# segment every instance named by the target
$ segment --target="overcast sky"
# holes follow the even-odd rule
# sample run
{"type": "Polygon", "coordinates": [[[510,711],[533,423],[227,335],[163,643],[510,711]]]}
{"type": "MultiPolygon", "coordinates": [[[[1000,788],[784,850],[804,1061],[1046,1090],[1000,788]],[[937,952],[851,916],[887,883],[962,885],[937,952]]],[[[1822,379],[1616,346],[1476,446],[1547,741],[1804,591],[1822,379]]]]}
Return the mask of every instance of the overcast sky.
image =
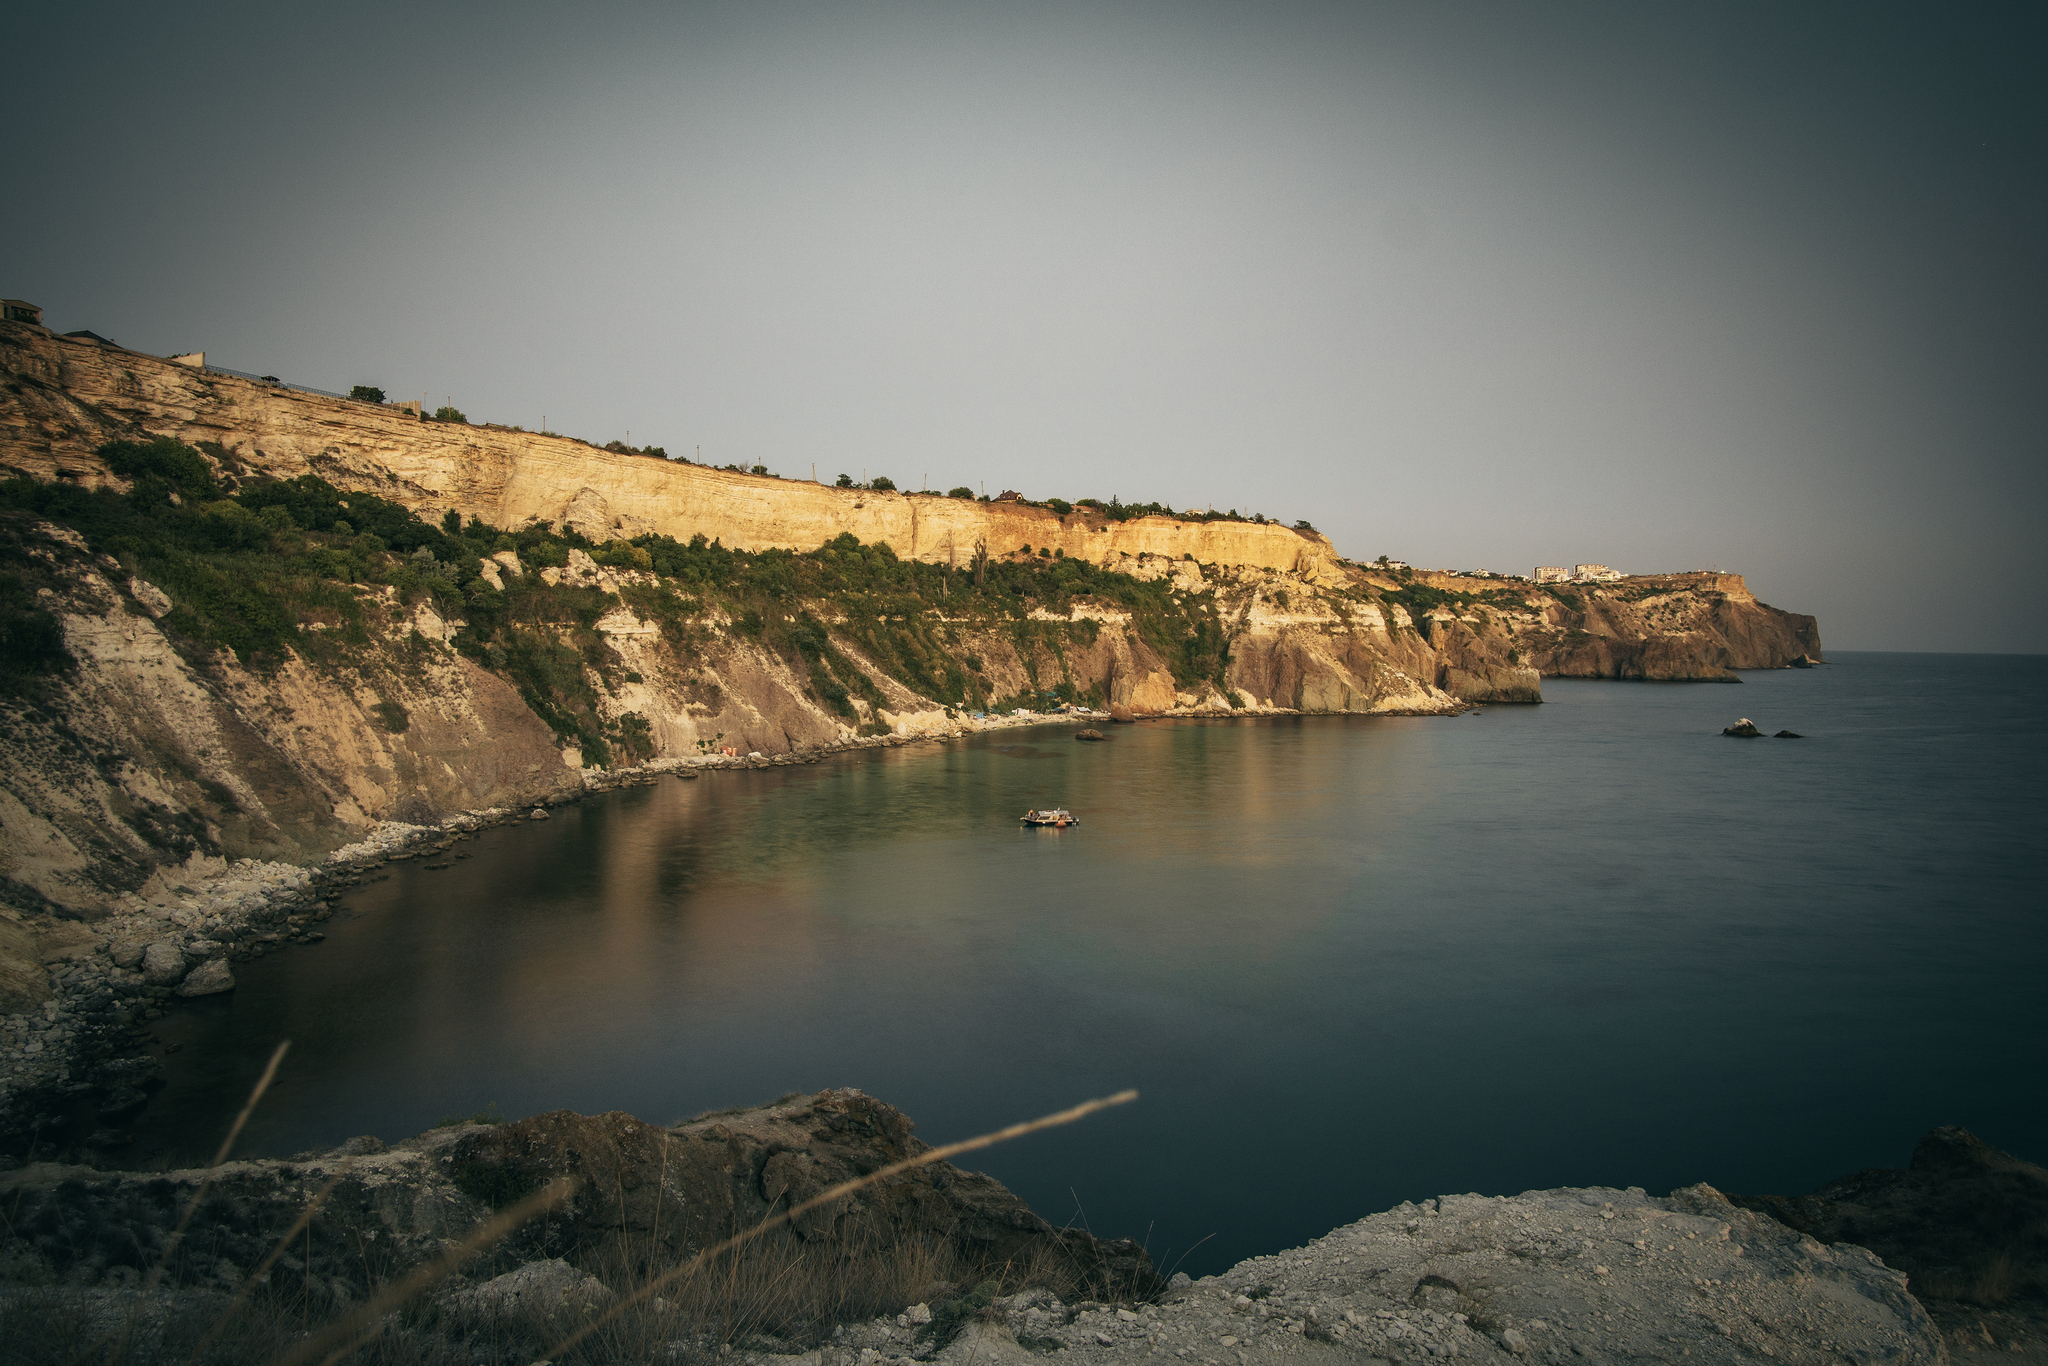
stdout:
{"type": "Polygon", "coordinates": [[[1510,571],[1593,560],[1627,571],[1733,568],[1769,603],[1818,614],[1828,647],[2048,652],[2048,596],[2040,585],[2048,363],[2048,6],[1838,4],[919,4],[38,6],[9,20],[8,203],[0,224],[0,292],[44,305],[48,323],[328,389],[366,382],[491,420],[641,444],[798,475],[889,474],[899,485],[1167,501],[1310,519],[1347,555],[1510,571]]]}

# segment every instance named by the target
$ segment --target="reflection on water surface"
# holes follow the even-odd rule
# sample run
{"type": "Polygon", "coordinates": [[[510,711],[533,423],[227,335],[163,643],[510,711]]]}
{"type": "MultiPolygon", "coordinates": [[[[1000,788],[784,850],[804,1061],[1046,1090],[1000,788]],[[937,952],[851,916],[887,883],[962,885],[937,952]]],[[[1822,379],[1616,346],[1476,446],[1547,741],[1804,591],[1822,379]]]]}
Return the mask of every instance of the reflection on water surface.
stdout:
{"type": "Polygon", "coordinates": [[[1862,655],[1834,669],[1751,676],[1743,689],[1548,682],[1548,704],[1449,720],[1313,718],[1122,726],[1109,744],[1074,744],[1063,730],[628,789],[482,836],[445,872],[406,862],[351,893],[325,944],[240,967],[241,989],[167,1018],[173,1084],[144,1117],[142,1148],[209,1151],[278,1037],[295,1048],[245,1147],[283,1154],[369,1131],[394,1140],[458,1113],[625,1109],[657,1121],[822,1086],[855,1085],[904,1108],[936,1142],[1135,1084],[1141,1103],[986,1155],[985,1165],[1052,1218],[1143,1236],[1166,1263],[1207,1236],[1185,1265],[1198,1274],[1410,1197],[1584,1183],[1802,1190],[1855,1167],[1897,1162],[1931,1124],[1959,1121],[2003,1148],[2048,1152],[2045,1102],[2006,1073],[2045,1041],[2034,989],[2048,955],[2036,885],[2043,831],[2042,728],[2026,671],[1977,660],[1862,655]],[[1721,740],[1735,707],[1813,737],[1797,744],[1721,740]],[[1054,804],[1077,812],[1078,829],[1021,830],[1018,813],[1054,804]]]}

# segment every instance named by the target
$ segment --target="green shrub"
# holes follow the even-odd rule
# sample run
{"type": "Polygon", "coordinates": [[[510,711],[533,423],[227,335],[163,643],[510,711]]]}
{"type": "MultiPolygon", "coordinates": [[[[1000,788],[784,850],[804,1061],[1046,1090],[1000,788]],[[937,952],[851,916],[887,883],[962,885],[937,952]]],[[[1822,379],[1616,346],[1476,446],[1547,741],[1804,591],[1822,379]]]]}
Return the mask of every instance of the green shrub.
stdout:
{"type": "Polygon", "coordinates": [[[373,403],[382,404],[386,401],[385,391],[378,387],[366,385],[353,385],[349,397],[355,400],[373,403]]]}

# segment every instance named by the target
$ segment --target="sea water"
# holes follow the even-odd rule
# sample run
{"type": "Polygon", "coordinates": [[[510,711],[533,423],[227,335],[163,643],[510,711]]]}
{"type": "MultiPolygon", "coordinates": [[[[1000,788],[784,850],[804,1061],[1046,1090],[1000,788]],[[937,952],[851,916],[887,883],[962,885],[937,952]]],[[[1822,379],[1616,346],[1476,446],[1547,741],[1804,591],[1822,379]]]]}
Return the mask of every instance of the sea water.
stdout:
{"type": "Polygon", "coordinates": [[[237,965],[237,991],[185,1005],[157,1026],[180,1049],[129,1153],[190,1160],[211,1150],[277,1040],[292,1040],[289,1062],[247,1129],[241,1152],[282,1156],[368,1132],[395,1141],[455,1115],[625,1110],[656,1122],[824,1087],[855,1086],[906,1111],[936,1144],[1134,1086],[1138,1103],[974,1157],[1053,1221],[1146,1240],[1160,1264],[1202,1274],[1408,1199],[1583,1184],[1795,1193],[1867,1165],[1903,1165],[1920,1133],[1951,1122],[2034,1159],[2048,1158],[2048,1100],[2040,1082],[2047,1032],[2048,739],[2038,658],[1846,654],[1822,669],[1747,674],[1741,687],[1545,680],[1545,703],[1450,718],[1255,718],[1118,725],[1100,745],[1049,727],[619,791],[463,843],[451,868],[401,862],[348,895],[323,944],[237,965]],[[1069,830],[1020,829],[1024,809],[1059,804],[1081,819],[1069,830]],[[1723,738],[1739,715],[1800,740],[1723,738]]]}

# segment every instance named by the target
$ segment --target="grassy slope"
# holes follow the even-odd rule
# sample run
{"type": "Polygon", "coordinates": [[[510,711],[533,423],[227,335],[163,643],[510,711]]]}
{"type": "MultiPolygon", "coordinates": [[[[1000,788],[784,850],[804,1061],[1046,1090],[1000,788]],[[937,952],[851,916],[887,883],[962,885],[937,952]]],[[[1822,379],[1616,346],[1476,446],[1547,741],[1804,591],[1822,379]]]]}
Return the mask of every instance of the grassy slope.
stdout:
{"type": "MultiPolygon", "coordinates": [[[[722,628],[753,639],[790,663],[819,703],[853,721],[855,697],[880,703],[874,683],[845,652],[850,645],[910,690],[947,706],[981,709],[1014,705],[1035,696],[1099,700],[1099,684],[1033,679],[1034,693],[999,698],[961,642],[961,625],[1006,632],[1027,660],[1094,643],[1096,622],[1034,619],[1035,608],[1063,617],[1078,599],[1119,607],[1181,685],[1224,681],[1230,641],[1213,591],[1186,592],[1072,559],[1013,557],[967,571],[899,559],[887,545],[863,545],[847,534],[812,552],[739,552],[713,542],[650,536],[600,545],[543,524],[508,531],[451,515],[440,528],[375,495],[341,492],[316,477],[236,483],[191,447],[164,439],[109,444],[100,453],[132,485],[126,494],[23,479],[0,482],[0,505],[74,529],[99,554],[166,591],[176,606],[161,625],[188,652],[229,651],[259,672],[295,653],[318,667],[363,671],[390,666],[369,650],[371,613],[389,610],[382,587],[394,590],[399,610],[427,599],[445,619],[465,621],[455,646],[508,680],[558,735],[581,744],[587,763],[632,762],[648,754],[645,721],[603,719],[597,696],[627,669],[595,627],[620,596],[593,588],[546,584],[535,570],[567,564],[571,550],[584,550],[602,564],[651,572],[657,583],[625,587],[626,606],[661,628],[665,643],[685,670],[708,652],[722,628]],[[529,572],[494,588],[481,572],[484,556],[514,550],[529,572]]],[[[23,693],[68,664],[55,621],[0,564],[0,688],[23,693]]]]}

